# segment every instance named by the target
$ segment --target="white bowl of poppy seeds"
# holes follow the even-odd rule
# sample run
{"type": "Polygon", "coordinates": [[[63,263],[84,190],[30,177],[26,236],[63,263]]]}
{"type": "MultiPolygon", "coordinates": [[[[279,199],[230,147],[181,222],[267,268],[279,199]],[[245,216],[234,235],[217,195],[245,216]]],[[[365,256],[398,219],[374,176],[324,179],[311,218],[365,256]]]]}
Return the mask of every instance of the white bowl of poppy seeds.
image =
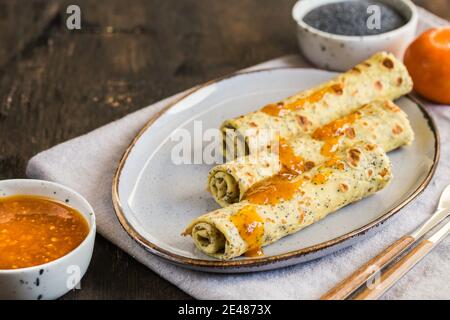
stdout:
{"type": "Polygon", "coordinates": [[[292,11],[293,18],[297,23],[298,29],[297,33],[299,46],[304,56],[311,62],[320,68],[339,71],[345,71],[379,51],[389,51],[401,59],[407,47],[415,37],[418,20],[417,9],[411,1],[405,0],[300,0],[295,5],[292,11]]]}

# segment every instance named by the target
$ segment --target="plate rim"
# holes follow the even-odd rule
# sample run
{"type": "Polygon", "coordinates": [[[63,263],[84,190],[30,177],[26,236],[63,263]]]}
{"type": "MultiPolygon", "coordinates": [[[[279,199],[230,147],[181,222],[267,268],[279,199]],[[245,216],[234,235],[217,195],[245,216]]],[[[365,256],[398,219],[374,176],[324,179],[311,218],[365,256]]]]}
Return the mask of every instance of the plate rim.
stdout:
{"type": "Polygon", "coordinates": [[[276,67],[251,70],[238,71],[206,82],[190,89],[170,103],[151,117],[132,140],[123,153],[121,157],[114,175],[112,185],[112,197],[113,207],[117,218],[124,229],[131,238],[151,253],[163,258],[171,262],[182,266],[191,267],[206,267],[212,269],[225,269],[239,267],[251,268],[302,257],[308,254],[322,251],[343,243],[355,237],[361,236],[379,226],[388,220],[416,198],[426,189],[435,173],[440,157],[440,135],[435,121],[420,101],[410,93],[403,96],[413,101],[418,107],[426,119],[435,139],[435,151],[432,165],[424,180],[412,193],[395,207],[387,211],[380,217],[357,229],[335,238],[315,245],[281,254],[267,257],[246,259],[244,260],[212,260],[189,258],[164,249],[145,238],[131,225],[125,216],[120,200],[118,188],[119,188],[121,174],[129,155],[140,138],[153,123],[172,107],[189,96],[195,93],[203,88],[218,82],[238,76],[270,71],[283,70],[306,70],[327,71],[312,68],[290,67],[276,67]]]}

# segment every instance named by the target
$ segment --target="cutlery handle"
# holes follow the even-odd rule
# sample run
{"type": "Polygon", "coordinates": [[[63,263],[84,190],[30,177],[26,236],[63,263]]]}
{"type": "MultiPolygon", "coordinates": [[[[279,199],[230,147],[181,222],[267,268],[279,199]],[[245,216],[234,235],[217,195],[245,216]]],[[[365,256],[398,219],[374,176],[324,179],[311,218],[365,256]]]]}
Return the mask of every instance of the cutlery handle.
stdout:
{"type": "Polygon", "coordinates": [[[435,244],[428,240],[423,240],[413,249],[406,255],[385,272],[381,277],[379,283],[372,286],[366,288],[353,299],[357,300],[372,300],[377,299],[384,293],[404,275],[412,268],[428,253],[432,250],[435,244]]]}
{"type": "Polygon", "coordinates": [[[416,239],[409,235],[408,236],[404,236],[396,241],[383,251],[363,265],[352,274],[341,282],[336,286],[321,297],[320,300],[341,300],[346,298],[357,289],[372,276],[396,257],[400,253],[411,245],[416,239]]]}

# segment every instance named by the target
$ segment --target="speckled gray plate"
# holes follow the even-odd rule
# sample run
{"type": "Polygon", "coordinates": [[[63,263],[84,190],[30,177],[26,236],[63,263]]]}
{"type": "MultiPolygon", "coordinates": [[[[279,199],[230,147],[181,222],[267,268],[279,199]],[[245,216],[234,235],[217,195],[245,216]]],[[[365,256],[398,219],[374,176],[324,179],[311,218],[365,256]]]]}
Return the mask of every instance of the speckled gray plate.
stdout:
{"type": "Polygon", "coordinates": [[[165,109],[163,113],[150,120],[126,151],[120,163],[113,185],[113,202],[119,220],[130,236],[151,252],[172,262],[192,269],[217,272],[247,272],[274,269],[312,260],[348,246],[365,237],[416,197],[428,184],[434,172],[439,156],[439,141],[436,127],[424,108],[410,97],[402,97],[397,102],[408,115],[416,136],[413,146],[390,152],[395,177],[388,187],[375,195],[344,208],[313,225],[264,248],[265,256],[261,258],[240,258],[229,261],[218,261],[208,257],[197,250],[189,237],[181,237],[181,233],[194,217],[219,208],[206,190],[207,174],[211,167],[207,165],[174,165],[170,157],[172,147],[177,143],[168,138],[175,129],[184,128],[193,133],[193,120],[202,120],[204,129],[218,128],[224,120],[254,110],[267,103],[275,101],[330,79],[333,73],[310,69],[282,68],[235,74],[201,86],[165,109]]]}

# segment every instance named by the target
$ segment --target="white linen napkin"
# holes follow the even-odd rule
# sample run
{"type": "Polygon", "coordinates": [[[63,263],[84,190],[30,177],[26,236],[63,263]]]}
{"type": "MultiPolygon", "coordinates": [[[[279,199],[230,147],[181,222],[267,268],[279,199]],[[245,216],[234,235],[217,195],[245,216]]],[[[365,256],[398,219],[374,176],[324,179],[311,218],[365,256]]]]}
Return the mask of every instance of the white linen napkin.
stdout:
{"type": "MultiPolygon", "coordinates": [[[[316,299],[393,241],[415,228],[427,218],[433,211],[443,188],[450,182],[450,106],[434,105],[427,103],[427,108],[437,122],[442,140],[442,149],[441,160],[434,178],[427,189],[420,197],[390,220],[389,224],[373,236],[351,247],[317,260],[303,264],[278,270],[249,274],[215,274],[192,271],[171,264],[149,253],[128,236],[117,220],[112,206],[111,193],[112,179],[118,163],[126,147],[149,118],[180,95],[176,95],[140,110],[87,134],[58,145],[35,156],[28,162],[27,177],[54,181],[68,186],[82,193],[95,209],[99,233],[155,272],[195,298],[206,299],[316,299]]],[[[447,239],[391,289],[383,298],[389,299],[450,299],[450,239],[447,239]]],[[[289,66],[309,66],[298,56],[287,56],[267,62],[253,68],[289,66]]],[[[419,32],[430,27],[449,23],[419,8],[420,16],[419,32]]]]}

